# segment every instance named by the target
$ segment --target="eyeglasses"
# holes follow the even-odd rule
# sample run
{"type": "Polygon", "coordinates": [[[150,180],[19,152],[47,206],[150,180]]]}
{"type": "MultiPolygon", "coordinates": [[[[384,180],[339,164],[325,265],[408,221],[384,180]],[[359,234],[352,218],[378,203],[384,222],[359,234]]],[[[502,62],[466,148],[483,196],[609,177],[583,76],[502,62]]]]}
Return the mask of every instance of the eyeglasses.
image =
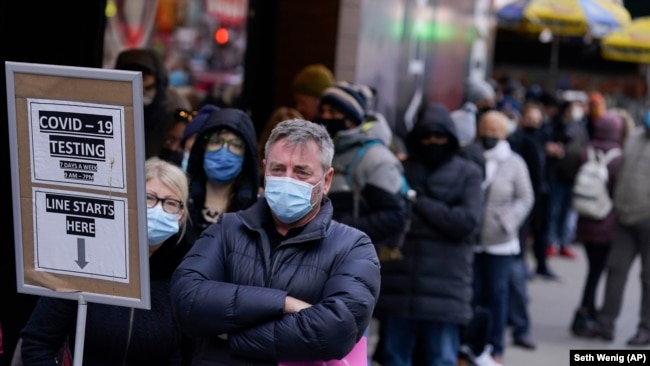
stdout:
{"type": "Polygon", "coordinates": [[[206,150],[211,151],[218,151],[226,145],[231,153],[242,156],[245,154],[245,144],[243,140],[239,138],[226,139],[216,133],[206,138],[206,150]]]}
{"type": "Polygon", "coordinates": [[[146,193],[147,207],[152,208],[156,206],[158,202],[162,202],[162,207],[165,212],[172,214],[179,214],[184,208],[184,203],[180,201],[175,199],[165,198],[160,198],[152,194],[146,193]]]}

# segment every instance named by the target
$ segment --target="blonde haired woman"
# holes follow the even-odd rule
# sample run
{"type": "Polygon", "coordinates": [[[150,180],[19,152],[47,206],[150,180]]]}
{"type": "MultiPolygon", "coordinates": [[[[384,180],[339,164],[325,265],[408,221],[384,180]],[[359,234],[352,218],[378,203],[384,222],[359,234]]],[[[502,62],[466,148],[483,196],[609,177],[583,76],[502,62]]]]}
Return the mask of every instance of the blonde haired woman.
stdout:
{"type": "Polygon", "coordinates": [[[482,186],[485,198],[483,219],[479,239],[479,244],[476,249],[474,265],[474,287],[475,305],[488,309],[492,319],[492,326],[489,332],[488,342],[492,349],[491,353],[495,362],[501,362],[504,350],[504,339],[509,301],[508,294],[509,277],[514,256],[520,252],[519,229],[532,208],[534,201],[534,195],[527,166],[522,157],[512,150],[507,140],[508,132],[508,117],[500,111],[489,111],[481,116],[478,128],[478,136],[483,147],[485,160],[485,176],[482,186]]]}
{"type": "MultiPolygon", "coordinates": [[[[187,250],[179,241],[184,231],[187,215],[185,208],[189,190],[187,177],[179,167],[155,157],[148,160],[145,165],[147,207],[148,244],[150,256],[150,275],[151,309],[147,310],[95,303],[88,303],[83,359],[84,365],[174,365],[189,364],[189,351],[184,337],[173,321],[168,290],[171,274],[187,250]]],[[[66,341],[74,354],[77,308],[78,302],[61,298],[41,297],[22,333],[22,345],[18,352],[24,365],[56,365],[55,357],[66,341]]]]}

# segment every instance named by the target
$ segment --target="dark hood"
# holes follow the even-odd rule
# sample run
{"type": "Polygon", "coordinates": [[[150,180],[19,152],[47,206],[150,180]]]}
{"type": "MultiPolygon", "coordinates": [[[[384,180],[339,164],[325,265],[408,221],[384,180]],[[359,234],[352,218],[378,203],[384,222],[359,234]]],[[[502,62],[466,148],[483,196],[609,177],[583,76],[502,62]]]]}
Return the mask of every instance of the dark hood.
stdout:
{"type": "Polygon", "coordinates": [[[119,54],[115,64],[115,69],[121,70],[134,71],[151,74],[155,76],[157,93],[151,104],[143,107],[146,157],[157,156],[162,146],[165,132],[171,125],[172,120],[167,112],[167,95],[166,91],[168,83],[168,77],[166,68],[162,59],[156,51],[148,49],[133,49],[124,51],[119,54]]]}
{"type": "Polygon", "coordinates": [[[209,115],[203,124],[191,149],[187,171],[190,178],[190,194],[195,206],[202,209],[205,199],[205,187],[206,177],[203,167],[203,160],[205,149],[203,142],[204,138],[216,130],[227,128],[239,135],[246,142],[246,152],[243,169],[236,181],[233,188],[235,195],[227,211],[235,211],[247,207],[254,202],[257,197],[259,185],[259,162],[257,152],[257,140],[254,126],[248,115],[239,109],[226,108],[215,111],[209,115]]]}
{"type": "MultiPolygon", "coordinates": [[[[451,137],[449,143],[453,145],[457,150],[459,146],[458,134],[455,125],[448,108],[442,104],[438,103],[429,103],[422,109],[421,109],[416,122],[413,128],[407,137],[410,148],[417,146],[421,137],[430,134],[431,131],[439,131],[448,133],[451,137]]],[[[415,151],[411,151],[411,153],[415,153],[415,151]]]]}

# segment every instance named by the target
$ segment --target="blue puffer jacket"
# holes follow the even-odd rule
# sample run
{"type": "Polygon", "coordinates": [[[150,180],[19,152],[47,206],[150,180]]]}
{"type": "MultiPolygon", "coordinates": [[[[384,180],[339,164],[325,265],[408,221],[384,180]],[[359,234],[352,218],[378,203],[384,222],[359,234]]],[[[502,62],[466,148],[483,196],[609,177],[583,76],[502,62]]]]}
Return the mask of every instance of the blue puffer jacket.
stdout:
{"type": "Polygon", "coordinates": [[[207,228],[174,273],[171,290],[173,312],[182,329],[196,339],[193,365],[277,365],[278,360],[325,360],[344,357],[351,350],[367,328],[378,296],[380,283],[379,264],[373,244],[363,232],[332,220],[332,206],[328,198],[324,198],[318,215],[297,234],[281,242],[275,250],[271,251],[266,229],[273,226],[270,210],[264,198],[260,198],[253,206],[246,210],[222,215],[219,222],[207,228]],[[293,314],[283,314],[286,295],[306,301],[314,306],[293,314]],[[218,338],[223,334],[228,334],[228,341],[218,338]]]}

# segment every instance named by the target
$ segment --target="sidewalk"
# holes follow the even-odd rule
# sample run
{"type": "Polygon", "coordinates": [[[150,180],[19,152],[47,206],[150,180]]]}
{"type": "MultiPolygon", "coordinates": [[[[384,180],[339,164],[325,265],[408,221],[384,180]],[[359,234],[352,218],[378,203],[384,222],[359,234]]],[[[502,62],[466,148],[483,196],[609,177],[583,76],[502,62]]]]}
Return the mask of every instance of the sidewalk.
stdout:
{"type": "MultiPolygon", "coordinates": [[[[582,245],[574,245],[573,249],[577,256],[575,260],[556,257],[549,259],[549,265],[561,279],[560,283],[536,278],[528,282],[530,302],[529,309],[532,323],[531,330],[533,338],[537,345],[537,350],[531,351],[513,346],[509,331],[506,336],[506,347],[504,357],[504,366],[566,366],[570,365],[569,350],[574,349],[628,349],[625,342],[634,335],[639,318],[640,294],[640,266],[638,258],[630,269],[620,316],[617,322],[614,341],[610,343],[595,339],[591,340],[576,338],[572,336],[569,330],[573,315],[582,295],[582,288],[587,269],[585,254],[582,245]]],[[[372,332],[369,341],[369,350],[373,349],[376,342],[376,322],[371,325],[372,332]]],[[[606,277],[602,276],[597,297],[597,305],[599,305],[606,277]]],[[[529,264],[534,264],[530,259],[529,264]]]]}
{"type": "MultiPolygon", "coordinates": [[[[558,257],[549,259],[549,265],[561,278],[561,282],[552,282],[536,278],[528,282],[530,301],[529,307],[532,324],[532,334],[537,346],[536,351],[529,351],[513,346],[509,333],[507,333],[504,366],[569,366],[569,349],[627,349],[626,342],[635,332],[639,317],[640,295],[640,267],[638,258],[634,263],[629,272],[621,313],[617,322],[614,342],[610,343],[599,340],[586,340],[573,337],[568,330],[575,310],[582,295],[582,287],[587,268],[585,253],[581,245],[575,245],[573,248],[577,255],[576,261],[558,257]]],[[[602,276],[596,304],[600,304],[605,281],[602,276]]]]}

